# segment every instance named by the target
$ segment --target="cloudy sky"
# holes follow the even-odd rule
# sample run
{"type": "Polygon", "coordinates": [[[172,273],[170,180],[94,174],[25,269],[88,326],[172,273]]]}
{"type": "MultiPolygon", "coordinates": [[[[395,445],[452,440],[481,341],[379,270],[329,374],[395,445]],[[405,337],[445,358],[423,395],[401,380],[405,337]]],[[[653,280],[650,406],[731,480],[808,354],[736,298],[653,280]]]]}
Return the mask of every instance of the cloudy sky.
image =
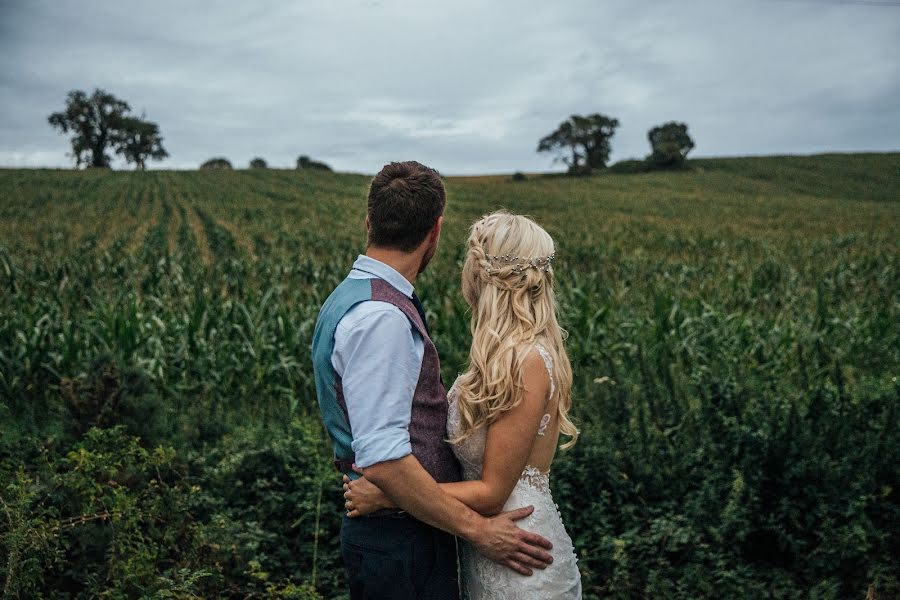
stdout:
{"type": "Polygon", "coordinates": [[[549,155],[535,153],[536,142],[570,114],[600,112],[622,122],[613,140],[612,160],[646,155],[649,149],[645,132],[654,125],[673,120],[688,122],[697,156],[900,150],[900,0],[724,0],[658,1],[612,0],[491,0],[332,0],[285,2],[225,2],[0,0],[0,166],[69,166],[67,138],[48,127],[47,115],[62,108],[68,90],[103,88],[129,102],[133,110],[160,124],[170,158],[155,167],[192,168],[213,155],[227,156],[237,167],[260,155],[273,166],[293,166],[298,154],[307,154],[340,170],[373,173],[390,160],[416,159],[451,174],[559,169],[549,155]]]}

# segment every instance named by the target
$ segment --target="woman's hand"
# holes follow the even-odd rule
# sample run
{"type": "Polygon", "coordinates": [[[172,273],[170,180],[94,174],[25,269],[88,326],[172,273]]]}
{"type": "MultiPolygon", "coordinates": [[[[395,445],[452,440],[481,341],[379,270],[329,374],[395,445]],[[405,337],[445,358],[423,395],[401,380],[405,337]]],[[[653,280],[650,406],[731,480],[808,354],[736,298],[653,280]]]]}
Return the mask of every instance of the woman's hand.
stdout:
{"type": "MultiPolygon", "coordinates": [[[[362,516],[383,508],[393,508],[397,506],[377,487],[363,476],[355,480],[350,480],[348,476],[344,474],[343,481],[345,504],[348,517],[352,518],[362,516]]],[[[360,474],[361,470],[355,469],[360,474]]]]}

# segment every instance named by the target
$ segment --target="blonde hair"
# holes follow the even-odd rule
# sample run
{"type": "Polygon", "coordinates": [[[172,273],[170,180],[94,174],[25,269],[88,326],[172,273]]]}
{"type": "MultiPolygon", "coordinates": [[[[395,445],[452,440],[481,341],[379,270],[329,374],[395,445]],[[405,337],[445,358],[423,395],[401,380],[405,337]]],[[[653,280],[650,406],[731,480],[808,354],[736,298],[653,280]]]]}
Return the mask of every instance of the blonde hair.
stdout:
{"type": "Polygon", "coordinates": [[[575,443],[579,432],[570,419],[572,371],[563,343],[564,332],[558,324],[553,286],[553,272],[548,259],[554,255],[554,244],[550,235],[530,218],[501,210],[484,216],[472,225],[467,243],[467,251],[462,273],[462,292],[472,311],[470,327],[472,338],[468,367],[457,382],[461,432],[452,442],[459,443],[481,426],[490,424],[502,413],[518,405],[524,396],[523,363],[535,342],[539,342],[551,355],[560,432],[572,438],[560,447],[567,449],[575,443]]]}

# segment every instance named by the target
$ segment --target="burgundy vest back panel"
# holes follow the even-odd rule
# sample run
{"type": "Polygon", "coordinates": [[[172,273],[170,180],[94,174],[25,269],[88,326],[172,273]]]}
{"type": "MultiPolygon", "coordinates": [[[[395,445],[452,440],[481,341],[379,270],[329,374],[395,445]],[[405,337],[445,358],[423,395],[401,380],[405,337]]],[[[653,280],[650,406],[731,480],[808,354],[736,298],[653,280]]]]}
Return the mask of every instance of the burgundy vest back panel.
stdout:
{"type": "MultiPolygon", "coordinates": [[[[401,310],[422,337],[424,342],[424,351],[420,373],[412,401],[411,419],[409,429],[411,448],[412,453],[425,469],[438,483],[461,481],[461,468],[446,438],[446,429],[448,406],[446,390],[440,380],[440,364],[436,349],[411,299],[382,279],[374,278],[371,280],[372,300],[387,302],[401,310]]],[[[346,412],[341,383],[338,377],[337,385],[338,401],[346,412]]],[[[385,348],[385,362],[389,361],[391,349],[385,348]]]]}

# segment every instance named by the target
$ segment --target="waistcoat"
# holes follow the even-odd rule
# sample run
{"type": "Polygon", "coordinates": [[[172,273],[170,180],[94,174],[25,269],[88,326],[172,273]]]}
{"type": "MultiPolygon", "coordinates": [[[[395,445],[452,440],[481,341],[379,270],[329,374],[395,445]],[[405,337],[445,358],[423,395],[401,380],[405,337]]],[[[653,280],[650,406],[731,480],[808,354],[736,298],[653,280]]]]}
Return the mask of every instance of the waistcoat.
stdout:
{"type": "MultiPolygon", "coordinates": [[[[445,390],[440,377],[440,364],[436,349],[412,300],[381,278],[355,279],[347,277],[332,293],[321,308],[314,332],[312,346],[312,355],[318,402],[326,430],[333,444],[336,468],[353,478],[357,477],[350,467],[354,459],[352,447],[353,436],[340,377],[334,369],[331,358],[334,347],[334,335],[339,321],[352,307],[361,302],[373,300],[387,302],[397,307],[409,319],[410,325],[423,337],[424,349],[419,378],[413,395],[409,428],[411,451],[428,473],[439,483],[459,481],[461,477],[460,467],[445,437],[448,404],[445,390]]],[[[391,348],[383,348],[384,369],[391,369],[391,348]]],[[[378,398],[370,398],[370,402],[378,402],[378,398]]]]}

